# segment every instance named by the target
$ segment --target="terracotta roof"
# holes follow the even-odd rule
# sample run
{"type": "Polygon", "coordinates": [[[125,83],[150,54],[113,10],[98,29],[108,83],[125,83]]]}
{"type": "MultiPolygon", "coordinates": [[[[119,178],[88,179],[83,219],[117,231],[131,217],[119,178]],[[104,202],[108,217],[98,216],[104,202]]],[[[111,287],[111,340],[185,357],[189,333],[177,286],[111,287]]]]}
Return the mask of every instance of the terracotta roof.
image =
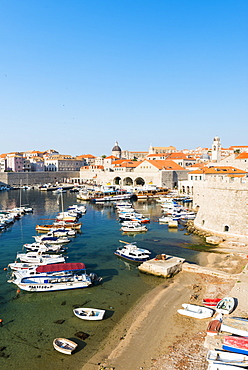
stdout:
{"type": "Polygon", "coordinates": [[[83,158],[96,158],[96,157],[90,154],[85,154],[87,155],[81,155],[76,157],[78,158],[82,157],[83,158]]]}
{"type": "Polygon", "coordinates": [[[188,159],[194,160],[196,159],[188,155],[184,154],[186,153],[179,152],[174,153],[168,154],[170,155],[166,158],[173,160],[174,159],[183,159],[190,160],[188,159]]]}
{"type": "Polygon", "coordinates": [[[173,161],[171,160],[151,160],[147,159],[143,161],[142,160],[141,164],[147,162],[151,164],[160,170],[185,170],[184,168],[173,161]]]}
{"type": "Polygon", "coordinates": [[[116,160],[111,163],[115,165],[117,164],[121,164],[121,163],[126,161],[126,159],[118,159],[120,160],[116,160]]]}
{"type": "Polygon", "coordinates": [[[116,159],[117,161],[118,157],[111,155],[105,158],[106,159],[116,159]]]}
{"type": "Polygon", "coordinates": [[[118,166],[115,167],[122,167],[133,168],[137,167],[141,162],[142,164],[142,161],[127,161],[123,162],[118,166]]]}
{"type": "Polygon", "coordinates": [[[234,167],[228,166],[220,166],[218,167],[205,167],[205,168],[193,171],[190,172],[190,174],[227,174],[225,175],[238,173],[241,174],[246,174],[246,172],[242,170],[238,169],[234,167]]]}
{"type": "Polygon", "coordinates": [[[229,149],[234,149],[243,148],[247,148],[248,150],[248,146],[244,146],[240,145],[241,146],[230,146],[229,149]]]}
{"type": "Polygon", "coordinates": [[[242,152],[244,153],[240,153],[236,158],[237,159],[248,159],[248,153],[246,152],[242,152]]]}

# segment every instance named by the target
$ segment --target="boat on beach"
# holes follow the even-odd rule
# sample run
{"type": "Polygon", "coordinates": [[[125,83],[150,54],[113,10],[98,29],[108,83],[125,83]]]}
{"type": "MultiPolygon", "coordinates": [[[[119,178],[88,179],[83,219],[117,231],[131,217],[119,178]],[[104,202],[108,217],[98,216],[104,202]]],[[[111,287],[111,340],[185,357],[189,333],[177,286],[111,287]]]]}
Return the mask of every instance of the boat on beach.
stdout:
{"type": "Polygon", "coordinates": [[[232,335],[230,336],[225,336],[223,342],[222,349],[232,352],[239,353],[243,354],[248,355],[248,337],[243,337],[232,335]]]}
{"type": "Polygon", "coordinates": [[[248,320],[240,317],[224,317],[221,327],[221,331],[236,335],[241,336],[248,337],[248,320]]]}
{"type": "Polygon", "coordinates": [[[230,364],[215,362],[213,362],[209,364],[207,370],[239,370],[241,369],[240,366],[238,366],[230,364]]]}
{"type": "Polygon", "coordinates": [[[232,297],[226,297],[217,303],[216,307],[216,311],[223,314],[229,314],[234,310],[235,304],[235,299],[232,297]]]}
{"type": "Polygon", "coordinates": [[[68,339],[64,338],[55,338],[53,341],[53,343],[54,349],[62,353],[71,355],[72,353],[77,347],[78,346],[77,343],[74,342],[68,339]]]}
{"type": "Polygon", "coordinates": [[[220,364],[233,365],[243,367],[248,367],[248,356],[246,355],[235,353],[219,350],[209,350],[207,354],[206,359],[209,363],[216,363],[220,364]]]}
{"type": "Polygon", "coordinates": [[[94,321],[98,320],[102,320],[104,316],[105,312],[105,310],[92,308],[75,308],[77,309],[73,309],[73,313],[79,318],[85,320],[94,321]]]}
{"type": "Polygon", "coordinates": [[[202,301],[203,305],[212,307],[216,307],[216,306],[221,300],[221,298],[204,298],[202,301]]]}
{"type": "Polygon", "coordinates": [[[190,304],[184,303],[186,304],[182,304],[183,309],[176,310],[179,314],[195,318],[202,319],[208,318],[214,315],[214,311],[213,309],[202,306],[190,304]]]}

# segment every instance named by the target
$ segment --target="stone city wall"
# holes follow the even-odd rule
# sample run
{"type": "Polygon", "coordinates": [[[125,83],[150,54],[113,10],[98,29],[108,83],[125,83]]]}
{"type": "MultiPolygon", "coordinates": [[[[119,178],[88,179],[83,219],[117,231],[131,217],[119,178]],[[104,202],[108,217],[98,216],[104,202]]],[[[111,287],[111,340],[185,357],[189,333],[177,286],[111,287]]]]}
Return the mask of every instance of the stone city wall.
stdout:
{"type": "Polygon", "coordinates": [[[25,172],[27,173],[19,172],[6,172],[0,173],[0,185],[19,186],[20,184],[25,185],[30,185],[32,186],[37,185],[41,185],[46,183],[50,183],[55,184],[57,181],[58,183],[65,182],[69,182],[70,178],[79,178],[79,171],[49,171],[45,172],[25,172]]]}
{"type": "Polygon", "coordinates": [[[243,237],[248,238],[248,179],[238,178],[229,178],[227,177],[222,179],[220,178],[211,179],[207,181],[194,181],[194,188],[193,207],[198,209],[197,217],[194,222],[194,226],[199,230],[206,231],[224,238],[241,238],[243,237]]]}

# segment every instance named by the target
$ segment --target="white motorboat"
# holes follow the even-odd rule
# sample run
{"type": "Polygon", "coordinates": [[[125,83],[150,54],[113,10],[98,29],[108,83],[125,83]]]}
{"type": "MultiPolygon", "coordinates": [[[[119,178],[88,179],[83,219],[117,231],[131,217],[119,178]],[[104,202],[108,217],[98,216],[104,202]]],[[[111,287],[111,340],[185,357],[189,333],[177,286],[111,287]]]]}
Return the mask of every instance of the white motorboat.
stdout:
{"type": "Polygon", "coordinates": [[[147,231],[147,227],[144,225],[139,224],[141,223],[136,222],[132,222],[128,224],[123,224],[123,226],[121,228],[122,231],[125,232],[142,232],[147,231]]]}
{"type": "Polygon", "coordinates": [[[185,303],[187,304],[182,304],[183,309],[180,309],[176,311],[182,315],[183,315],[195,318],[202,319],[208,318],[213,316],[214,312],[214,310],[213,309],[202,306],[190,304],[185,303]]]}
{"type": "Polygon", "coordinates": [[[12,270],[15,271],[19,271],[23,270],[24,271],[28,271],[35,270],[38,265],[36,265],[29,263],[22,263],[14,262],[16,263],[11,263],[7,266],[12,270]]]}
{"type": "Polygon", "coordinates": [[[169,216],[163,216],[159,218],[159,222],[162,223],[170,223],[168,222],[173,221],[173,217],[169,216]]]}
{"type": "Polygon", "coordinates": [[[26,248],[27,251],[37,252],[46,253],[52,253],[50,252],[57,253],[61,253],[65,251],[66,249],[63,245],[59,245],[55,244],[56,245],[50,245],[45,243],[41,243],[35,242],[36,243],[28,244],[24,244],[23,247],[26,248]]]}
{"type": "Polygon", "coordinates": [[[120,247],[113,253],[118,256],[126,259],[131,261],[138,262],[142,262],[147,261],[150,257],[151,252],[150,251],[145,249],[139,248],[133,243],[125,243],[124,241],[125,245],[126,246],[120,247]]]}
{"type": "Polygon", "coordinates": [[[22,262],[26,263],[30,263],[38,265],[41,264],[52,264],[61,263],[65,262],[65,257],[61,255],[44,254],[41,252],[29,252],[27,253],[17,253],[16,258],[17,259],[18,259],[22,262]]]}
{"type": "Polygon", "coordinates": [[[93,321],[98,320],[102,320],[104,316],[105,312],[105,310],[92,308],[75,308],[77,309],[73,309],[73,313],[79,318],[85,320],[93,321]]]}
{"type": "Polygon", "coordinates": [[[33,236],[36,242],[41,242],[51,244],[65,244],[70,242],[71,240],[69,238],[65,237],[47,236],[47,234],[43,235],[35,236],[33,236]]]}
{"type": "Polygon", "coordinates": [[[59,263],[57,264],[41,265],[36,268],[36,275],[32,273],[32,274],[15,273],[15,278],[8,281],[13,283],[23,290],[35,292],[57,291],[62,290],[68,290],[88,287],[102,280],[95,274],[86,274],[86,268],[84,263],[59,263]]]}
{"type": "Polygon", "coordinates": [[[216,311],[223,314],[229,314],[234,310],[235,304],[235,299],[232,297],[226,297],[217,303],[216,307],[216,311]]]}
{"type": "Polygon", "coordinates": [[[243,367],[248,367],[248,355],[247,355],[225,351],[219,350],[209,350],[207,354],[206,358],[209,363],[213,363],[224,364],[228,365],[231,370],[233,368],[230,368],[230,365],[233,365],[243,367]]]}
{"type": "Polygon", "coordinates": [[[56,350],[62,353],[71,355],[72,353],[77,347],[78,346],[77,343],[74,342],[68,339],[64,338],[55,338],[53,341],[53,345],[56,350]]]}
{"type": "Polygon", "coordinates": [[[59,237],[65,237],[69,236],[72,237],[76,236],[76,232],[77,231],[68,229],[62,228],[52,228],[51,230],[47,232],[46,236],[59,237]]]}

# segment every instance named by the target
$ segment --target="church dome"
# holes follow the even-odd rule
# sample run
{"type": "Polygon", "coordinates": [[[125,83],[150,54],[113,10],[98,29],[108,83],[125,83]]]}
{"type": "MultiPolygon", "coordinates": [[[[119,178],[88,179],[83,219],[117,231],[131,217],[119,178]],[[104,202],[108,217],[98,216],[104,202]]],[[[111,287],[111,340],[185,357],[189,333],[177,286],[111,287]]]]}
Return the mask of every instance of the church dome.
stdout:
{"type": "Polygon", "coordinates": [[[114,148],[113,146],[112,153],[113,151],[116,152],[121,152],[121,148],[119,147],[118,142],[116,142],[114,148]]]}

